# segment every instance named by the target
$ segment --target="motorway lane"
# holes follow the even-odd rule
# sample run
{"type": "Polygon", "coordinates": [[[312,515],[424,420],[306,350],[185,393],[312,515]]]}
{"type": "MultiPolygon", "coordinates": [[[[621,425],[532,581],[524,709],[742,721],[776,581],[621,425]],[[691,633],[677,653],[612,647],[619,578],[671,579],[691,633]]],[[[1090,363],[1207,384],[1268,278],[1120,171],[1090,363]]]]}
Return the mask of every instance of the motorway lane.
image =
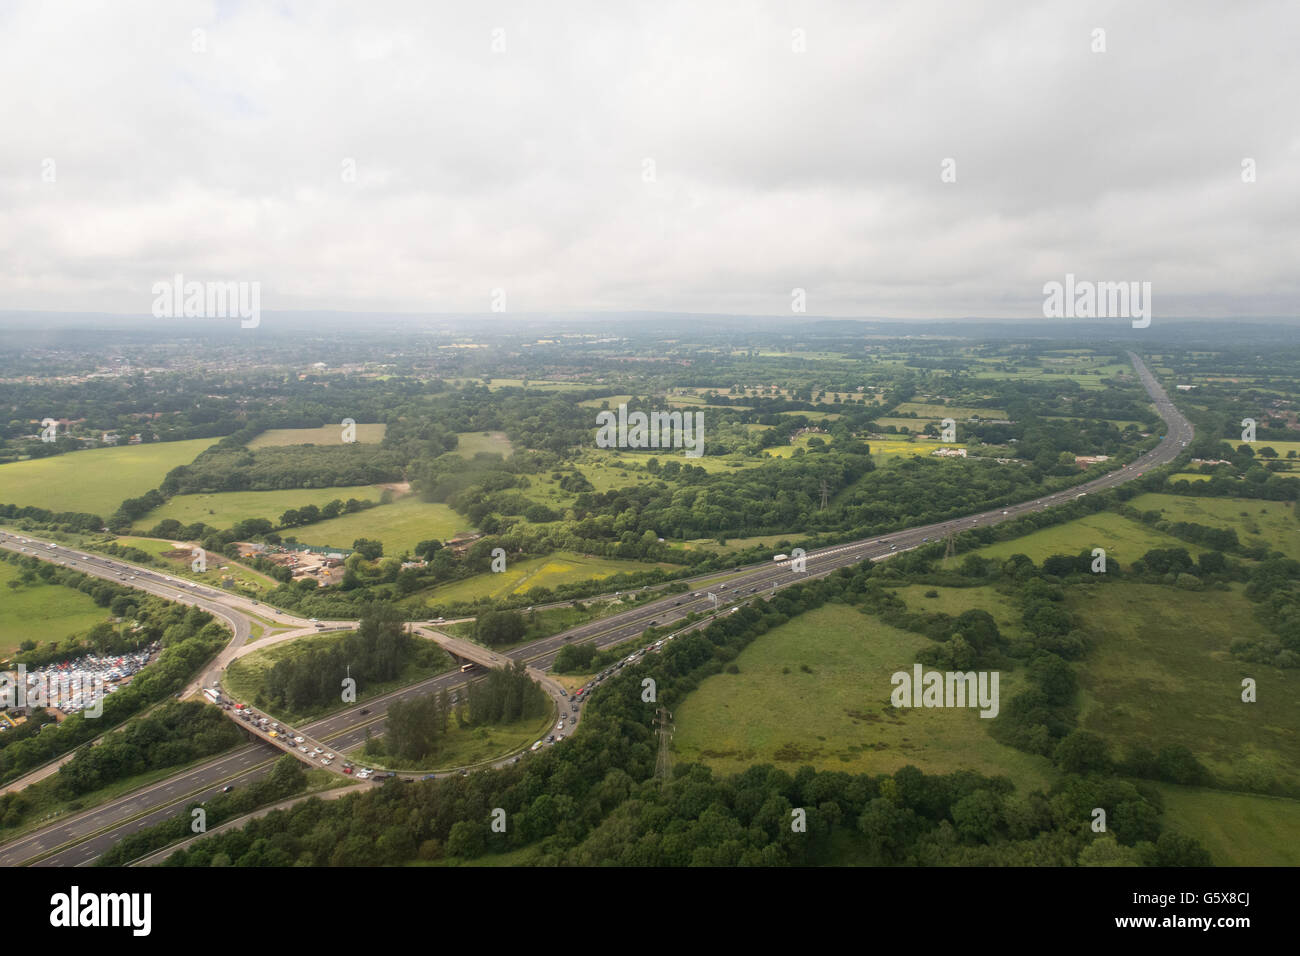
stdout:
{"type": "MultiPolygon", "coordinates": [[[[736,600],[740,593],[750,598],[869,559],[877,561],[953,532],[991,525],[1129,481],[1149,468],[1174,460],[1193,436],[1192,429],[1136,355],[1129,353],[1137,371],[1167,425],[1164,441],[1129,465],[1081,485],[1034,500],[861,541],[833,546],[808,553],[805,573],[791,572],[789,562],[755,565],[726,572],[737,577],[713,590],[721,600],[736,600]]],[[[542,670],[549,668],[560,648],[568,643],[593,641],[601,648],[640,636],[653,619],[667,627],[693,611],[712,611],[713,603],[701,589],[697,596],[687,593],[665,597],[615,616],[575,627],[569,631],[513,649],[506,656],[542,670]]],[[[388,702],[465,684],[465,675],[451,671],[320,721],[304,729],[337,752],[364,741],[365,726],[380,730],[388,702]]],[[[0,848],[0,863],[4,863],[10,847],[0,848]]],[[[56,845],[54,833],[43,843],[47,847],[56,845]]],[[[210,785],[215,779],[208,773],[203,778],[210,785]]],[[[236,754],[250,754],[254,748],[245,748],[236,754]]],[[[107,814],[118,803],[101,808],[107,814]]],[[[717,572],[693,580],[718,577],[717,572]]],[[[198,768],[191,773],[202,774],[205,768],[198,768]]],[[[42,837],[47,830],[26,839],[42,837]]],[[[66,825],[56,824],[52,831],[66,825]]]]}

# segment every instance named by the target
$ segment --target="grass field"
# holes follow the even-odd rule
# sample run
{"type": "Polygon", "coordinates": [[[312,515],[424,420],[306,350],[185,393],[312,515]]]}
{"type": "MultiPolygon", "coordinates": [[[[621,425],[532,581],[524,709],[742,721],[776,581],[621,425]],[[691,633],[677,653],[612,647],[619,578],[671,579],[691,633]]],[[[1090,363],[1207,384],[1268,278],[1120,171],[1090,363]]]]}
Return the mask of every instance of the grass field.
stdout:
{"type": "Polygon", "coordinates": [[[61,641],[74,634],[81,633],[109,617],[107,609],[98,607],[90,597],[76,589],[38,581],[11,590],[9,584],[18,580],[21,569],[5,561],[0,563],[0,658],[10,657],[24,640],[32,640],[40,644],[50,641],[61,641]]]}
{"type": "MultiPolygon", "coordinates": [[[[1257,440],[1252,446],[1257,453],[1260,448],[1271,447],[1278,453],[1279,458],[1286,459],[1288,452],[1295,451],[1300,457],[1300,441],[1283,441],[1257,440]]],[[[1237,448],[1242,442],[1230,442],[1233,448],[1237,448]]]]}
{"type": "MultiPolygon", "coordinates": [[[[890,704],[891,674],[900,670],[910,672],[917,650],[931,643],[927,639],[888,626],[845,605],[829,605],[800,616],[758,638],[734,660],[740,673],[710,676],[674,710],[676,759],[707,763],[720,772],[738,772],[753,764],[770,762],[792,771],[803,765],[850,772],[890,773],[910,763],[930,774],[963,769],[1011,776],[1020,787],[1045,787],[1051,767],[1045,759],[1027,755],[995,742],[987,733],[987,722],[973,709],[896,709],[890,704]]],[[[1016,694],[1023,681],[1019,674],[1002,672],[1000,694],[1003,703],[1016,694]]]]}
{"type": "Polygon", "coordinates": [[[55,511],[87,512],[107,517],[127,498],[139,496],[158,486],[171,469],[191,462],[201,451],[215,443],[216,439],[196,440],[101,448],[67,453],[47,458],[0,464],[0,502],[45,508],[55,511]]]}
{"type": "Polygon", "coordinates": [[[544,739],[556,722],[556,716],[552,707],[547,714],[539,718],[531,718],[504,724],[461,728],[452,721],[438,753],[422,760],[401,760],[385,756],[366,757],[362,745],[344,752],[357,763],[379,769],[434,772],[472,766],[499,758],[524,749],[540,738],[544,739]]]}
{"type": "Polygon", "coordinates": [[[1021,613],[1015,605],[991,586],[968,588],[940,587],[920,584],[890,589],[906,603],[909,609],[916,611],[945,613],[955,617],[968,610],[975,609],[987,611],[994,619],[1005,637],[1016,637],[1021,631],[1020,623],[1021,613]],[[931,591],[937,592],[937,598],[926,598],[925,594],[931,591]]]}
{"type": "Polygon", "coordinates": [[[1088,582],[1067,591],[1068,606],[1082,620],[1082,629],[1097,647],[1078,671],[1082,688],[1080,726],[1100,734],[1121,754],[1128,745],[1141,744],[1155,751],[1166,745],[1186,744],[1227,788],[1257,792],[1267,791],[1272,783],[1300,790],[1300,709],[1294,705],[1300,688],[1300,672],[1235,661],[1228,650],[1236,638],[1261,639],[1270,635],[1255,617],[1251,603],[1236,591],[1190,592],[1152,584],[1088,582]],[[1255,677],[1261,689],[1257,703],[1241,702],[1243,677],[1255,677]]]}
{"type": "MultiPolygon", "coordinates": [[[[510,378],[492,378],[488,387],[491,392],[506,388],[516,388],[525,387],[530,390],[551,391],[573,391],[594,387],[580,382],[528,380],[525,386],[525,380],[510,378]]],[[[482,379],[454,379],[451,383],[458,386],[469,384],[482,385],[482,379]]],[[[462,348],[466,346],[438,346],[442,348],[462,348]]],[[[469,346],[474,349],[480,346],[469,346]]]]}
{"type": "Polygon", "coordinates": [[[896,406],[893,411],[906,415],[915,414],[923,426],[926,421],[950,417],[960,422],[975,416],[987,419],[1005,419],[1007,415],[1004,409],[964,406],[952,406],[926,403],[906,402],[896,406]]]}
{"type": "Polygon", "coordinates": [[[399,555],[426,539],[447,540],[460,531],[468,530],[468,521],[444,504],[424,502],[415,496],[407,496],[389,504],[294,529],[291,533],[299,542],[313,546],[350,548],[353,542],[361,537],[383,541],[385,555],[399,555]]]}
{"type": "Polygon", "coordinates": [[[1165,801],[1164,824],[1170,828],[1194,837],[1209,851],[1215,866],[1300,866],[1300,800],[1217,791],[1162,783],[1156,785],[1165,801]]]}
{"type": "MultiPolygon", "coordinates": [[[[1064,524],[1046,528],[1021,537],[995,543],[970,552],[985,558],[1004,559],[1020,552],[1040,564],[1044,558],[1054,555],[1076,555],[1082,551],[1100,547],[1106,550],[1108,561],[1118,561],[1126,566],[1153,548],[1184,548],[1194,557],[1207,549],[1158,532],[1140,523],[1109,512],[1100,512],[1064,524]]],[[[959,554],[942,562],[944,569],[957,568],[966,556],[959,554]]]]}
{"type": "Polygon", "coordinates": [[[477,453],[484,452],[499,454],[506,458],[510,457],[513,453],[513,446],[504,432],[467,432],[458,434],[458,445],[455,453],[467,459],[472,459],[477,453]]]}
{"type": "Polygon", "coordinates": [[[1262,545],[1300,559],[1300,514],[1292,503],[1250,499],[1185,497],[1167,494],[1150,493],[1133,498],[1128,504],[1142,511],[1160,510],[1167,520],[1193,522],[1214,527],[1235,529],[1242,544],[1247,546],[1262,545]]]}
{"type": "Polygon", "coordinates": [[[1051,363],[1043,367],[1035,366],[1023,366],[1010,369],[984,369],[977,366],[971,373],[975,378],[995,380],[1049,382],[1066,379],[1073,381],[1087,389],[1099,389],[1107,387],[1102,380],[1124,374],[1133,375],[1132,366],[1127,363],[1101,364],[1086,360],[1078,363],[1051,363]]]}
{"type": "Polygon", "coordinates": [[[609,577],[620,572],[639,573],[658,567],[672,569],[673,565],[645,563],[597,557],[585,557],[576,553],[558,552],[545,558],[535,558],[508,564],[505,572],[487,573],[439,587],[419,595],[432,605],[455,602],[473,602],[484,597],[496,599],[523,594],[536,586],[553,588],[559,585],[609,577]]]}
{"type": "MultiPolygon", "coordinates": [[[[323,445],[336,445],[343,444],[343,426],[331,424],[315,428],[279,429],[270,429],[259,435],[246,445],[250,448],[273,447],[308,444],[323,445]]],[[[386,424],[355,424],[355,441],[361,444],[379,444],[386,434],[386,424]]]]}
{"type": "Polygon", "coordinates": [[[278,526],[280,517],[285,511],[309,505],[322,506],[335,499],[346,501],[353,498],[378,502],[384,489],[380,486],[364,485],[323,488],[295,489],[271,491],[249,491],[178,495],[136,521],[137,529],[150,529],[164,519],[173,518],[186,525],[200,522],[225,530],[242,520],[253,518],[266,518],[278,526]]]}
{"type": "Polygon", "coordinates": [[[873,459],[878,462],[889,459],[908,456],[919,457],[927,457],[940,448],[966,448],[964,443],[948,443],[933,441],[912,441],[905,439],[896,440],[888,439],[873,439],[868,442],[873,459]]]}
{"type": "MultiPolygon", "coordinates": [[[[632,401],[633,395],[615,395],[615,396],[587,399],[576,403],[581,407],[592,408],[598,410],[606,408],[617,411],[618,405],[632,401]]],[[[594,417],[593,415],[593,429],[594,427],[594,417]]]]}

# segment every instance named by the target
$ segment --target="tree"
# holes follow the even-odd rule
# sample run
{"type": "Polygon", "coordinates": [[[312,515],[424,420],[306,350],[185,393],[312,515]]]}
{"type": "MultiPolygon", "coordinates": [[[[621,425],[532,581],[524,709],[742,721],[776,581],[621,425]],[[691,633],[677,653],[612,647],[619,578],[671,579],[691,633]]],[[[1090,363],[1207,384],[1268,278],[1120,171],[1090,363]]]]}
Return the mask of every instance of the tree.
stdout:
{"type": "Polygon", "coordinates": [[[1083,730],[1074,730],[1057,744],[1054,754],[1055,762],[1067,773],[1085,774],[1093,772],[1103,772],[1109,768],[1110,762],[1105,741],[1099,735],[1083,730]]]}
{"type": "Polygon", "coordinates": [[[475,638],[490,646],[496,646],[516,642],[522,639],[526,631],[526,623],[519,613],[507,610],[489,611],[479,615],[475,625],[475,638]]]}
{"type": "Polygon", "coordinates": [[[367,560],[374,561],[383,556],[383,546],[381,541],[364,538],[359,538],[354,541],[352,545],[353,551],[358,553],[367,560]]]}
{"type": "Polygon", "coordinates": [[[413,549],[413,553],[424,560],[430,560],[435,553],[442,549],[443,546],[441,542],[435,539],[427,539],[417,543],[413,549]]]}
{"type": "Polygon", "coordinates": [[[1086,846],[1080,853],[1077,860],[1079,866],[1094,867],[1134,867],[1143,865],[1141,856],[1137,850],[1119,844],[1114,835],[1107,833],[1099,836],[1086,846]]]}

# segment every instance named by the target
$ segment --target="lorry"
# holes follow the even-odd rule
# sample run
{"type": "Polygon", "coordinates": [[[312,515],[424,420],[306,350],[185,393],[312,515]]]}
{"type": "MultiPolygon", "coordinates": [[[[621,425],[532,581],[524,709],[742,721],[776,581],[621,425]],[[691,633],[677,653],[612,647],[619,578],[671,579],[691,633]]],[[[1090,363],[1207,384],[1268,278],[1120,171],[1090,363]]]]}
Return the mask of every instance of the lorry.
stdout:
{"type": "Polygon", "coordinates": [[[214,688],[205,688],[203,694],[211,703],[220,705],[221,701],[221,696],[220,691],[214,688]]]}
{"type": "Polygon", "coordinates": [[[776,562],[784,561],[789,559],[789,554],[778,554],[773,557],[773,560],[776,562]]]}

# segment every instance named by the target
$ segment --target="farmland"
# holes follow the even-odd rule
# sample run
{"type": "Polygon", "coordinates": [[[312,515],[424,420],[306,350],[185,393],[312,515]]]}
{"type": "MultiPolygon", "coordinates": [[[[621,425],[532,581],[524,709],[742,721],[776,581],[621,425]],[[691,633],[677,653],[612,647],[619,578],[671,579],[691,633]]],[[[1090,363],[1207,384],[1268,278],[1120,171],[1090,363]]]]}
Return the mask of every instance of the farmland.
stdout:
{"type": "MultiPolygon", "coordinates": [[[[330,424],[316,428],[272,429],[263,432],[246,445],[250,448],[275,447],[306,444],[333,445],[343,443],[343,429],[341,425],[330,424]]],[[[377,444],[383,441],[386,429],[385,424],[355,424],[355,442],[362,444],[377,444]]]]}
{"type": "Polygon", "coordinates": [[[175,496],[135,522],[137,528],[147,529],[168,518],[177,519],[183,526],[199,522],[221,529],[231,527],[244,519],[265,518],[277,525],[284,511],[310,505],[322,506],[335,499],[346,501],[353,498],[378,502],[384,490],[380,485],[309,488],[276,491],[245,491],[182,495],[175,496]]]}
{"type": "Polygon", "coordinates": [[[1275,786],[1300,792],[1300,711],[1294,706],[1300,674],[1233,660],[1228,650],[1236,639],[1262,639],[1267,633],[1255,616],[1250,602],[1235,591],[1191,592],[1153,585],[1085,583],[1070,590],[1068,600],[1095,648],[1080,676],[1082,691],[1080,726],[1103,736],[1120,757],[1126,748],[1138,744],[1155,750],[1174,744],[1186,745],[1228,788],[1264,792],[1275,786]],[[1254,676],[1266,690],[1255,704],[1241,702],[1242,677],[1254,676]]]}
{"type": "MultiPolygon", "coordinates": [[[[1162,533],[1133,520],[1108,512],[1100,512],[1059,525],[1048,527],[1017,538],[994,543],[971,552],[985,558],[1005,559],[1014,554],[1025,554],[1037,563],[1053,555],[1073,555],[1099,547],[1106,549],[1108,559],[1128,564],[1154,548],[1184,548],[1194,557],[1206,549],[1162,533]]],[[[944,561],[944,567],[957,567],[964,558],[962,554],[944,561]]]]}
{"type": "Polygon", "coordinates": [[[0,465],[0,502],[40,507],[56,511],[76,511],[108,516],[127,498],[138,496],[157,486],[172,468],[189,463],[203,450],[213,444],[212,438],[185,441],[98,448],[0,465]]]}
{"type": "MultiPolygon", "coordinates": [[[[759,763],[775,763],[792,771],[805,763],[821,769],[873,773],[892,772],[910,763],[931,774],[964,768],[1011,775],[1020,786],[1041,787],[1050,779],[1049,762],[996,743],[987,732],[987,722],[975,710],[897,709],[890,704],[891,675],[898,670],[910,671],[917,650],[931,642],[925,638],[890,627],[845,605],[831,605],[808,612],[758,638],[736,658],[737,674],[725,673],[709,677],[675,709],[675,745],[679,761],[700,761],[726,773],[759,763]]],[[[1003,673],[1000,693],[1005,701],[1019,690],[1019,674],[1003,673]]]]}
{"type": "Polygon", "coordinates": [[[7,657],[13,654],[22,642],[29,640],[41,643],[62,640],[71,635],[79,633],[108,618],[108,611],[97,606],[90,596],[70,588],[38,581],[11,589],[11,583],[19,581],[21,570],[6,560],[0,563],[0,586],[5,597],[0,602],[0,657],[7,657]]]}
{"type": "Polygon", "coordinates": [[[357,538],[377,539],[383,542],[386,555],[399,555],[414,548],[418,542],[428,539],[446,540],[462,530],[467,530],[467,521],[445,504],[424,502],[415,496],[407,496],[389,504],[294,529],[294,534],[300,543],[321,547],[336,547],[349,548],[357,538]]]}
{"type": "Polygon", "coordinates": [[[1149,493],[1133,498],[1130,504],[1141,511],[1157,510],[1162,512],[1164,519],[1174,522],[1192,522],[1215,527],[1235,528],[1242,544],[1249,547],[1258,544],[1300,559],[1300,515],[1293,504],[1249,499],[1209,498],[1149,493]]]}
{"type": "Polygon", "coordinates": [[[504,572],[480,574],[468,579],[441,586],[421,595],[432,605],[443,603],[472,602],[484,599],[498,599],[525,594],[534,587],[554,588],[558,585],[601,579],[620,573],[640,573],[655,567],[673,568],[669,565],[660,565],[598,557],[589,557],[567,552],[557,552],[545,558],[536,558],[510,563],[504,572]]]}

